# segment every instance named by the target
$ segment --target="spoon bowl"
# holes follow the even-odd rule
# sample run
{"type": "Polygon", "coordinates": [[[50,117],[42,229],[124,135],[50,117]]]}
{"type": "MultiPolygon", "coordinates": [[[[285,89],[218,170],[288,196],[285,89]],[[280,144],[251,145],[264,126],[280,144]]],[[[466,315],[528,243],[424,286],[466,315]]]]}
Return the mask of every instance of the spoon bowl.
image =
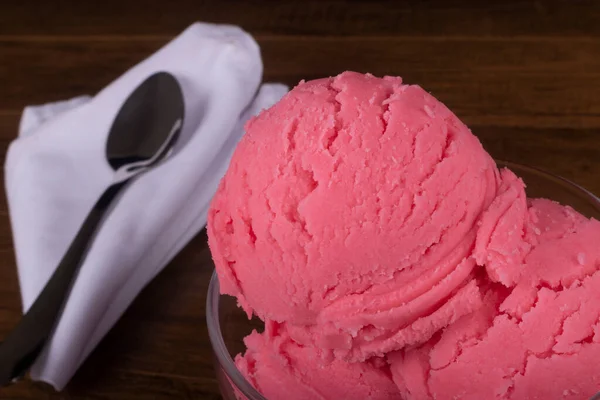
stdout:
{"type": "Polygon", "coordinates": [[[115,171],[120,172],[118,180],[125,179],[143,169],[149,168],[166,158],[177,140],[181,131],[184,114],[183,94],[177,81],[170,73],[160,72],[149,77],[142,85],[138,86],[125,102],[114,120],[106,145],[106,155],[108,163],[115,171]]]}

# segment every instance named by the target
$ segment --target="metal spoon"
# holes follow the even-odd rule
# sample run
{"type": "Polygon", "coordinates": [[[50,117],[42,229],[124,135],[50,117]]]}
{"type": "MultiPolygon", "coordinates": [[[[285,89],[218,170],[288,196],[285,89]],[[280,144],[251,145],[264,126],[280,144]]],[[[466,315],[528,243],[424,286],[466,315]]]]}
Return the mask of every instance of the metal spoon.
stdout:
{"type": "Polygon", "coordinates": [[[181,89],[176,79],[170,73],[160,72],[151,76],[141,83],[127,99],[117,114],[109,133],[106,149],[107,161],[115,172],[113,183],[108,187],[95,204],[51,277],[33,304],[4,342],[0,344],[0,385],[2,386],[21,379],[37,358],[51,334],[67,299],[80,266],[84,259],[95,234],[112,202],[128,182],[155,166],[169,155],[179,136],[183,124],[184,112],[184,102],[181,89]]]}

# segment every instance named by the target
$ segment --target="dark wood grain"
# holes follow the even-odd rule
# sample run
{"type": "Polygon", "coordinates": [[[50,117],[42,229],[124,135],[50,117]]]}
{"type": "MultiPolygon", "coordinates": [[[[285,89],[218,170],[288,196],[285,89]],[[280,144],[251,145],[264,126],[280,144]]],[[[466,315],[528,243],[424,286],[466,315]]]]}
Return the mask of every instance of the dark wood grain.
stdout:
{"type": "MultiPolygon", "coordinates": [[[[600,91],[587,90],[600,84],[600,39],[579,38],[569,39],[521,38],[517,39],[447,38],[321,38],[288,36],[278,37],[258,37],[265,60],[265,79],[295,85],[299,80],[334,75],[348,69],[380,75],[400,75],[409,83],[420,84],[453,109],[467,124],[505,126],[600,128],[600,91]]],[[[0,102],[0,109],[16,111],[29,103],[39,103],[87,93],[94,93],[164,44],[168,38],[141,38],[131,40],[103,38],[75,38],[55,40],[10,39],[0,40],[0,59],[7,60],[0,68],[14,83],[5,87],[0,102]],[[36,90],[32,92],[28,88],[32,81],[36,82],[36,90]]]]}
{"type": "Polygon", "coordinates": [[[240,25],[254,34],[364,35],[406,35],[410,36],[433,35],[467,35],[471,36],[498,35],[600,36],[600,6],[594,0],[554,0],[550,1],[528,0],[515,1],[443,0],[412,1],[398,0],[375,0],[359,1],[329,0],[306,1],[286,0],[224,0],[220,1],[178,0],[167,6],[164,2],[156,1],[145,2],[116,0],[90,1],[55,0],[51,2],[33,1],[14,2],[0,12],[0,25],[2,33],[14,35],[132,34],[136,35],[177,34],[186,24],[200,20],[240,25]]]}
{"type": "MultiPolygon", "coordinates": [[[[0,162],[4,163],[5,151],[16,133],[22,106],[94,93],[154,51],[195,20],[236,23],[253,33],[261,46],[265,67],[265,79],[295,85],[299,80],[326,76],[349,70],[402,76],[407,82],[420,84],[448,105],[466,122],[494,157],[537,166],[566,177],[600,195],[600,11],[599,1],[384,1],[266,1],[250,0],[218,1],[182,0],[168,6],[164,1],[90,1],[58,0],[51,2],[4,2],[0,8],[0,162]]],[[[205,298],[212,266],[205,235],[202,231],[141,294],[97,348],[61,394],[42,384],[24,382],[0,391],[0,399],[219,399],[219,394],[205,322],[205,298]]],[[[0,196],[0,338],[19,320],[21,306],[7,205],[4,193],[0,196]]]]}

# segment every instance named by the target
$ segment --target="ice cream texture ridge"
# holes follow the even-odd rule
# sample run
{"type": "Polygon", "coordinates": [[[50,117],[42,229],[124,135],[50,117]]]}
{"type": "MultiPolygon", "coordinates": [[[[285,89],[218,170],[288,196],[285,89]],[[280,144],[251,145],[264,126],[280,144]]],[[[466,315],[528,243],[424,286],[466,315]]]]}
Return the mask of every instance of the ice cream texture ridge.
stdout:
{"type": "Polygon", "coordinates": [[[419,86],[404,84],[400,78],[345,72],[337,76],[300,83],[271,108],[264,110],[249,122],[209,210],[208,238],[222,294],[234,296],[247,314],[264,320],[265,329],[245,337],[246,351],[236,357],[235,364],[248,381],[268,399],[588,399],[600,390],[600,221],[583,216],[570,207],[545,199],[527,198],[524,182],[508,169],[500,169],[473,133],[443,104],[419,86]]]}

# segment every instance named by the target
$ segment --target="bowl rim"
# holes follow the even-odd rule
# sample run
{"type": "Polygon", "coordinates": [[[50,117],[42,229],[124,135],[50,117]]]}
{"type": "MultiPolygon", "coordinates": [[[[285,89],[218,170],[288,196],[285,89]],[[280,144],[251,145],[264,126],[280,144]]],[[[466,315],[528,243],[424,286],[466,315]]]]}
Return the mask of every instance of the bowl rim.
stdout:
{"type": "Polygon", "coordinates": [[[228,379],[232,381],[238,391],[239,391],[249,400],[268,400],[256,390],[241,373],[235,364],[227,348],[222,335],[219,318],[219,301],[221,296],[220,287],[216,270],[214,270],[211,276],[208,289],[206,304],[206,319],[209,337],[213,352],[220,366],[223,370],[228,379]]]}
{"type": "MultiPolygon", "coordinates": [[[[237,368],[224,342],[221,330],[219,318],[219,301],[221,296],[220,287],[216,270],[214,270],[211,276],[207,294],[206,305],[206,320],[211,346],[219,364],[223,371],[241,393],[249,400],[268,400],[253,387],[237,368]]],[[[495,159],[498,169],[507,168],[511,170],[519,170],[542,176],[561,185],[569,187],[590,200],[590,204],[593,204],[600,214],[600,198],[580,185],[560,176],[537,167],[496,159],[495,159]]]]}
{"type": "Polygon", "coordinates": [[[503,160],[495,159],[495,161],[499,168],[518,169],[527,171],[539,175],[541,175],[550,180],[557,181],[561,184],[566,186],[570,186],[578,191],[583,193],[586,197],[590,198],[595,205],[595,207],[600,213],[600,197],[599,197],[584,187],[570,180],[558,175],[537,167],[511,162],[503,160]]]}

